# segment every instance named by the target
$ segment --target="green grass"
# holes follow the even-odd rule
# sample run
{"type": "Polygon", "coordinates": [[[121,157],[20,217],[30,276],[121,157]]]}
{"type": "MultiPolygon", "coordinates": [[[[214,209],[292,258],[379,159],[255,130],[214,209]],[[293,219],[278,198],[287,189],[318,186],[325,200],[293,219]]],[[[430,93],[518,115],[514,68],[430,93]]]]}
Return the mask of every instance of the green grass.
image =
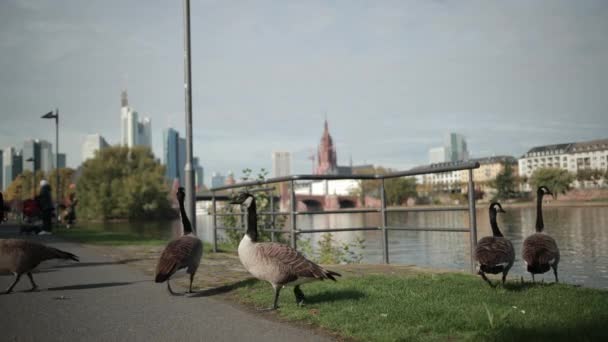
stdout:
{"type": "MultiPolygon", "coordinates": [[[[453,273],[436,275],[422,274],[414,276],[374,275],[358,277],[345,277],[336,283],[327,281],[301,286],[307,298],[305,307],[297,307],[291,287],[284,288],[280,296],[278,315],[288,320],[304,321],[338,333],[339,335],[365,341],[410,341],[465,340],[488,341],[556,340],[577,341],[606,339],[608,335],[608,291],[576,287],[562,284],[536,284],[512,282],[503,287],[491,288],[479,278],[470,275],[453,273]]],[[[267,307],[271,305],[273,296],[272,287],[267,283],[257,282],[236,290],[240,300],[258,307],[267,307]]]]}
{"type": "Polygon", "coordinates": [[[106,230],[77,227],[70,229],[56,229],[54,233],[59,236],[66,239],[82,243],[95,245],[114,246],[139,245],[152,246],[167,244],[168,240],[159,239],[154,237],[146,237],[138,234],[126,232],[118,232],[106,230]]]}

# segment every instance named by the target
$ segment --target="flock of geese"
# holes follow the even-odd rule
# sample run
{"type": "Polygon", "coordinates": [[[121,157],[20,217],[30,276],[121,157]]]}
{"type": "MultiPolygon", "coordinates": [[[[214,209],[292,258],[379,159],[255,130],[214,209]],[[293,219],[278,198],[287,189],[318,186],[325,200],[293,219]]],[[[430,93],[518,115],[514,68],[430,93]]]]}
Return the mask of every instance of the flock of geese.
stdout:
{"type": "MultiPolygon", "coordinates": [[[[287,245],[271,242],[258,242],[256,202],[252,194],[244,192],[237,195],[230,203],[242,205],[247,211],[246,232],[238,247],[238,256],[245,269],[257,279],[269,282],[274,290],[273,305],[266,310],[277,310],[280,290],[286,286],[293,286],[297,304],[302,305],[306,299],[299,285],[312,281],[328,279],[334,281],[341,274],[326,269],[309,260],[296,250],[287,245]]],[[[184,208],[185,189],[179,188],[176,195],[178,200],[183,229],[183,235],[169,243],[161,254],[156,268],[155,279],[157,283],[167,282],[167,289],[172,295],[177,294],[171,289],[170,280],[178,271],[185,271],[190,276],[190,285],[187,293],[192,293],[192,282],[200,263],[203,252],[203,243],[194,233],[184,208]]],[[[27,274],[32,285],[31,291],[38,289],[31,272],[43,261],[51,259],[68,259],[79,261],[76,255],[29,240],[11,239],[0,240],[0,272],[7,271],[13,273],[15,277],[14,281],[4,293],[10,293],[23,274],[27,274]]],[[[485,273],[496,274],[502,273],[502,284],[514,263],[515,255],[512,243],[503,236],[497,224],[497,212],[504,212],[500,203],[492,202],[489,208],[490,220],[493,235],[480,239],[475,250],[475,257],[479,264],[479,274],[490,286],[494,286],[485,273]]],[[[536,232],[524,240],[522,253],[523,258],[533,279],[535,274],[542,274],[553,268],[556,283],[558,280],[557,269],[560,255],[556,242],[552,237],[543,232],[542,205],[543,196],[552,194],[548,188],[541,186],[537,192],[537,209],[536,232]]]]}

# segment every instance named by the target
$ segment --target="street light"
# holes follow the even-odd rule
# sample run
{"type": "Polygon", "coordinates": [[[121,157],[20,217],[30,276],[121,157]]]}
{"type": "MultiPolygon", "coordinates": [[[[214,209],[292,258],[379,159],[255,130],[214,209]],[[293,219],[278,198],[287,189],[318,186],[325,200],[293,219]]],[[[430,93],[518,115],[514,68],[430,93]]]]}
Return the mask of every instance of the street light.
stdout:
{"type": "Polygon", "coordinates": [[[32,183],[33,195],[32,199],[35,199],[36,193],[36,179],[35,170],[35,162],[34,164],[35,159],[33,157],[29,157],[31,158],[26,159],[26,162],[32,162],[32,176],[33,180],[32,183]]]}
{"type": "Polygon", "coordinates": [[[58,149],[59,145],[58,140],[58,131],[59,113],[57,107],[54,114],[52,110],[40,117],[46,119],[55,119],[56,127],[56,142],[55,146],[56,146],[55,160],[56,182],[55,187],[56,185],[56,201],[58,204],[60,200],[59,193],[59,169],[58,165],[59,157],[58,149]]]}
{"type": "Polygon", "coordinates": [[[192,129],[192,94],[191,71],[191,53],[190,49],[191,45],[190,32],[190,0],[183,0],[184,12],[184,75],[185,97],[186,134],[186,148],[185,179],[186,209],[188,216],[192,218],[193,231],[196,232],[195,192],[194,181],[193,156],[192,129]]]}

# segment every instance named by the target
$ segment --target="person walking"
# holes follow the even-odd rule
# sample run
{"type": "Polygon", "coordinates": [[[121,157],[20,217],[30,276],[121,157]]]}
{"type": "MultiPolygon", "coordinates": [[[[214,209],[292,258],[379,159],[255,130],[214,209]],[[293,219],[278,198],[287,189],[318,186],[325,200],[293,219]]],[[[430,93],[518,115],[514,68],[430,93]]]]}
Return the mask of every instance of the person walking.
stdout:
{"type": "Polygon", "coordinates": [[[54,209],[52,201],[52,196],[51,187],[46,180],[40,180],[40,192],[38,198],[39,205],[42,221],[42,230],[37,234],[42,235],[47,235],[52,234],[52,218],[54,214],[54,209]]]}
{"type": "Polygon", "coordinates": [[[70,184],[69,188],[70,192],[66,201],[66,209],[65,214],[63,218],[67,228],[70,228],[73,224],[76,218],[76,214],[75,210],[78,202],[75,191],[75,184],[70,184]]]}

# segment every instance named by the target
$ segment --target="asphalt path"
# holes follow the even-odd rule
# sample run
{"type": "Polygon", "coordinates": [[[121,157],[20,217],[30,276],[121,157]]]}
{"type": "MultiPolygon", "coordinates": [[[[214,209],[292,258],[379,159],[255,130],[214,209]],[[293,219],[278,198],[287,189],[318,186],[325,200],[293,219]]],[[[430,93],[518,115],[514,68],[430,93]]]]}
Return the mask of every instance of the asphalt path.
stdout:
{"type": "MultiPolygon", "coordinates": [[[[12,294],[0,295],[0,341],[265,341],[330,341],[329,337],[320,335],[313,331],[270,320],[260,314],[246,310],[208,295],[192,296],[169,296],[165,284],[155,284],[151,277],[130,266],[116,262],[93,249],[73,243],[62,241],[53,236],[34,236],[29,238],[80,256],[80,263],[69,261],[48,261],[40,265],[34,278],[40,289],[35,292],[26,292],[30,287],[29,279],[24,275],[12,294]]],[[[0,238],[19,238],[16,227],[0,225],[0,238]]],[[[13,280],[13,276],[1,274],[0,279],[0,290],[6,289],[13,280]]],[[[174,290],[184,291],[178,285],[172,284],[174,290]]]]}

